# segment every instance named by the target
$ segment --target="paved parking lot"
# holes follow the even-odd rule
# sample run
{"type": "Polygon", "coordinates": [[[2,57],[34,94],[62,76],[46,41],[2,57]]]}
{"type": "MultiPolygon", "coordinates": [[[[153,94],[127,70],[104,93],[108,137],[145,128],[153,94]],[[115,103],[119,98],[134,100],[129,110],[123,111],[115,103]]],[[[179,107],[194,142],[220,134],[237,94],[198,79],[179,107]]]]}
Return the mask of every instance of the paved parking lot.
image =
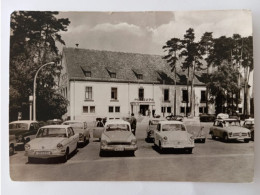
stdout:
{"type": "MultiPolygon", "coordinates": [[[[34,163],[28,163],[23,151],[17,151],[14,155],[10,157],[10,175],[13,180],[24,181],[42,180],[47,181],[63,180],[74,181],[159,181],[196,181],[219,182],[251,182],[253,177],[254,157],[254,142],[245,143],[241,142],[224,143],[220,140],[212,140],[209,135],[205,144],[201,143],[196,143],[193,154],[187,154],[182,151],[167,151],[162,154],[153,146],[153,143],[148,143],[144,140],[146,133],[147,123],[143,121],[142,123],[138,123],[137,135],[138,143],[138,148],[134,157],[126,155],[122,155],[122,153],[113,153],[105,157],[99,157],[99,141],[91,139],[90,143],[86,146],[78,150],[65,164],[58,161],[41,161],[34,163]]],[[[204,127],[205,132],[208,132],[211,123],[201,123],[204,127]]]]}

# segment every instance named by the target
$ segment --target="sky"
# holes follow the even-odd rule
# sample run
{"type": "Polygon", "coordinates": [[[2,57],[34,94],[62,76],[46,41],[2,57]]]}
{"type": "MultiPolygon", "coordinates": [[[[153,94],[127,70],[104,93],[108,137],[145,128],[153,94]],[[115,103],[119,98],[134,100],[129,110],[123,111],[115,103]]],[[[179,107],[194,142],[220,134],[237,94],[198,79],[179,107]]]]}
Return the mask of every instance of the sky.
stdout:
{"type": "MultiPolygon", "coordinates": [[[[66,32],[61,32],[62,37],[66,43],[66,47],[74,47],[77,42],[80,48],[127,52],[133,53],[154,54],[163,55],[163,51],[162,47],[170,38],[182,38],[188,28],[193,28],[195,32],[195,40],[199,41],[202,35],[206,32],[213,32],[213,37],[216,38],[222,36],[231,36],[236,33],[240,34],[242,36],[248,36],[252,35],[252,19],[251,12],[246,10],[232,10],[228,11],[216,11],[164,12],[60,12],[58,16],[60,18],[68,18],[71,22],[66,32]]],[[[58,48],[62,49],[61,44],[58,48]]]]}

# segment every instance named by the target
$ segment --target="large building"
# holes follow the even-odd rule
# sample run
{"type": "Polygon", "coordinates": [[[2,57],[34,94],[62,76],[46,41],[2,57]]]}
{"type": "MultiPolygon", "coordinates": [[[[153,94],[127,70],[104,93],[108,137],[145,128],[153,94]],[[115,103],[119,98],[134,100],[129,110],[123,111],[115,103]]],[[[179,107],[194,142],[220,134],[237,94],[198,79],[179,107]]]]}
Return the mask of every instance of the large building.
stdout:
{"type": "MultiPolygon", "coordinates": [[[[74,48],[64,48],[63,52],[61,65],[63,66],[62,72],[59,83],[59,88],[61,92],[69,101],[68,111],[65,117],[69,117],[72,119],[92,120],[97,117],[118,117],[129,116],[130,113],[146,115],[158,115],[165,116],[175,112],[178,115],[185,115],[190,109],[190,102],[188,102],[186,80],[186,73],[179,69],[177,71],[177,76],[175,80],[174,75],[166,61],[160,55],[153,55],[93,50],[74,48]],[[176,107],[175,102],[175,81],[176,81],[176,107]]],[[[199,71],[194,78],[194,115],[197,116],[201,113],[207,112],[206,103],[206,88],[200,76],[199,71]]],[[[208,113],[215,113],[214,105],[209,104],[208,113]]]]}

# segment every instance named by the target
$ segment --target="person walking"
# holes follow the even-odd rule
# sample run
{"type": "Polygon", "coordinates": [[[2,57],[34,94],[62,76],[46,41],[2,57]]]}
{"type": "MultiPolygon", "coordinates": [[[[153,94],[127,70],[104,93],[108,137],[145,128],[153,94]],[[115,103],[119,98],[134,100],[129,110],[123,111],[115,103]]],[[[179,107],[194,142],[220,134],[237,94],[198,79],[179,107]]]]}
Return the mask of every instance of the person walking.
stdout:
{"type": "Polygon", "coordinates": [[[131,126],[131,130],[134,135],[135,135],[136,129],[136,124],[137,122],[135,116],[134,118],[134,113],[132,113],[131,116],[130,124],[131,126]]]}

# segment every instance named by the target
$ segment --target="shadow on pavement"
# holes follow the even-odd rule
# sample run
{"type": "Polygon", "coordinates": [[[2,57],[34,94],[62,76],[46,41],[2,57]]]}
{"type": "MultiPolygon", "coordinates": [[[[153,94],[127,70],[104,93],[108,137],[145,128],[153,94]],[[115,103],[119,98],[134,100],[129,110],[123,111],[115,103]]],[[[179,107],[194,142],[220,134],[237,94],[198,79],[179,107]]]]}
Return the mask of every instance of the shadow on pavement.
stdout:
{"type": "Polygon", "coordinates": [[[190,154],[187,150],[183,149],[166,149],[160,150],[159,147],[155,146],[152,146],[152,147],[157,153],[162,154],[190,154]]]}
{"type": "Polygon", "coordinates": [[[131,151],[122,151],[124,152],[120,151],[109,151],[105,152],[101,152],[103,153],[99,155],[102,157],[130,157],[128,156],[133,157],[136,155],[131,151]]]}

